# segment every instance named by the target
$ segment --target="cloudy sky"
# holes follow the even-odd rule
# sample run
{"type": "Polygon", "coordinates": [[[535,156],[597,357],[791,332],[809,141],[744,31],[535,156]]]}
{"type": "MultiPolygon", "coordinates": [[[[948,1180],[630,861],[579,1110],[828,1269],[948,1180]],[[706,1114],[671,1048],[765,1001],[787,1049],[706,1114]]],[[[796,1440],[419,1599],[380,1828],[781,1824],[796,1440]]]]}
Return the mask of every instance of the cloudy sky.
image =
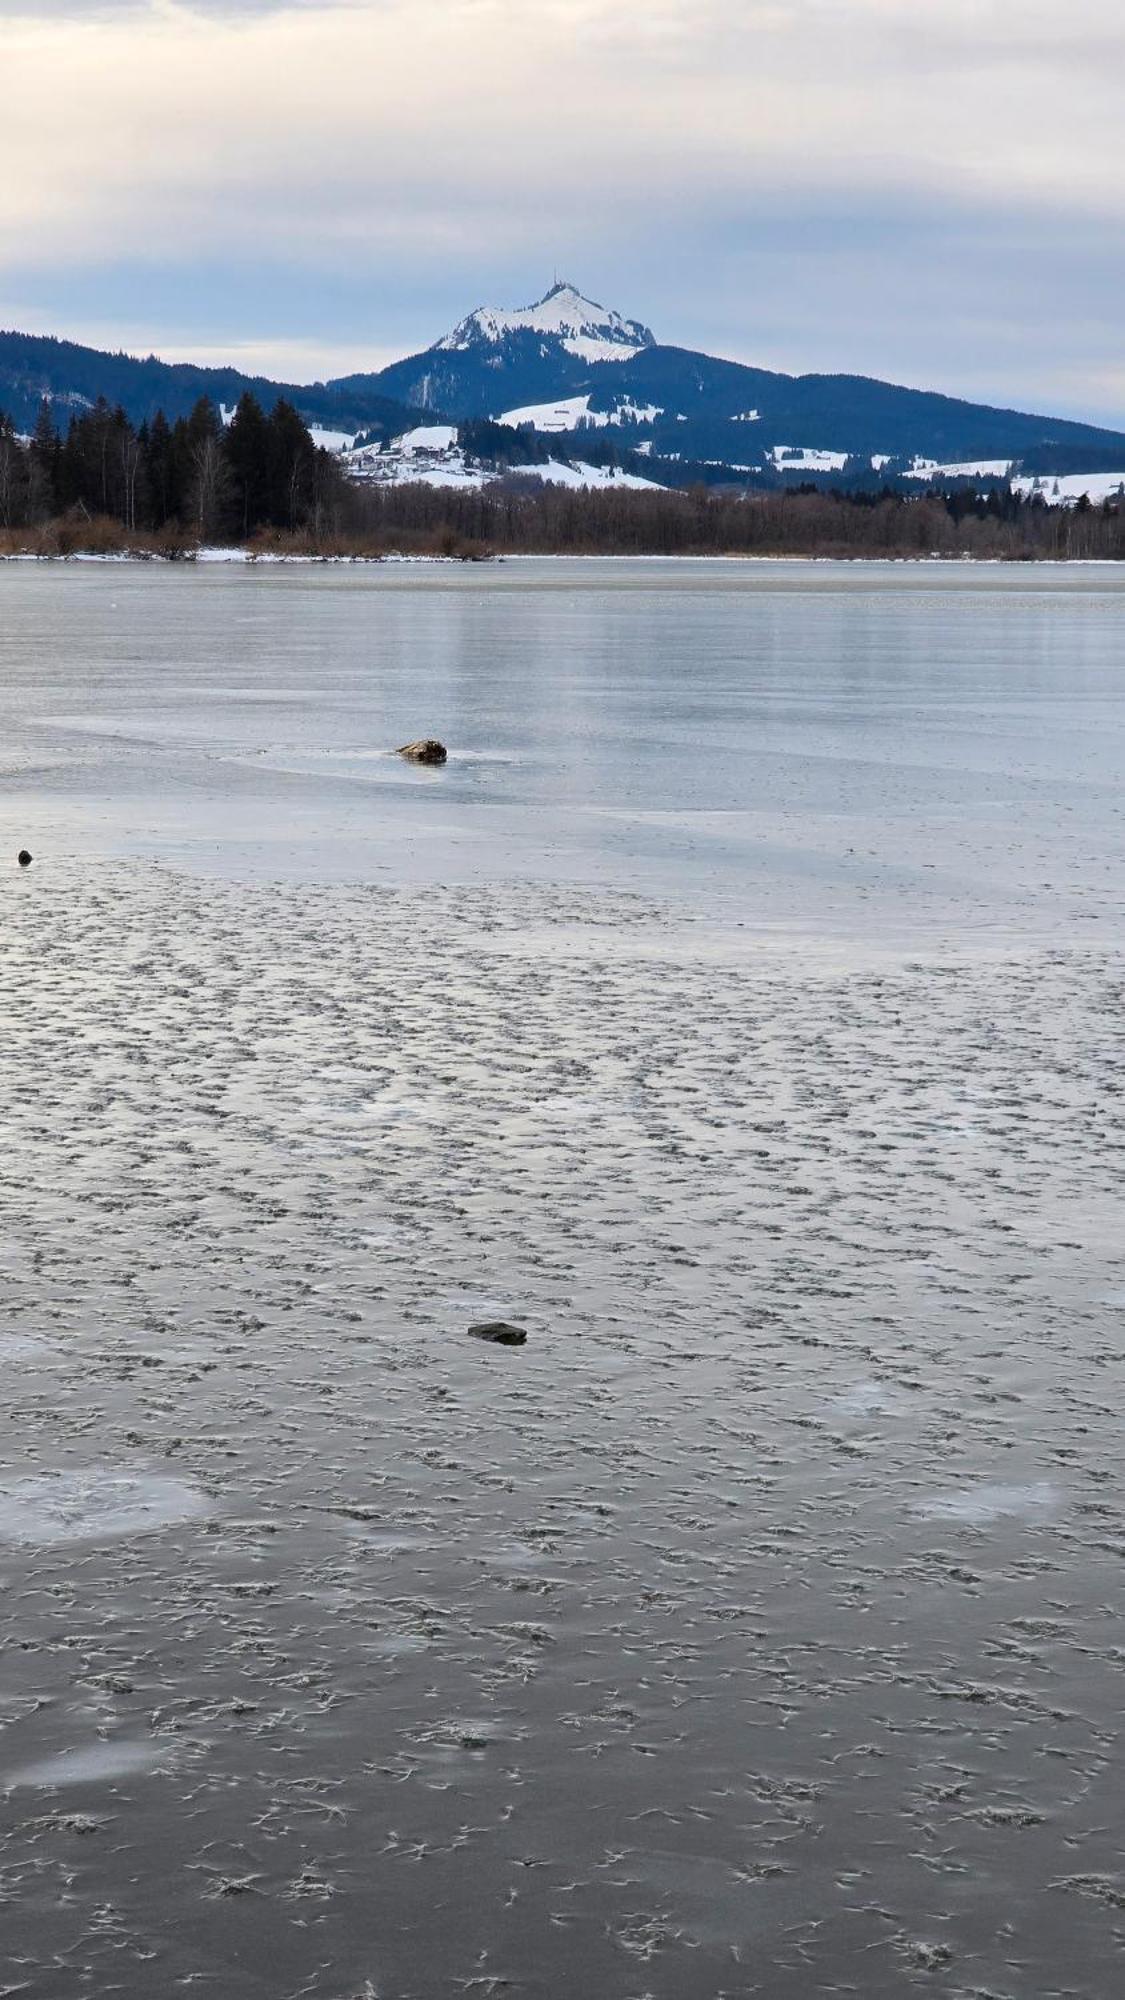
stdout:
{"type": "Polygon", "coordinates": [[[561,272],[598,298],[652,324],[659,338],[787,370],[842,369],[1125,425],[1125,7],[1120,0],[604,0],[26,0],[0,0],[0,324],[182,358],[231,359],[297,380],[373,365],[426,345],[477,303],[524,304],[561,272]]]}

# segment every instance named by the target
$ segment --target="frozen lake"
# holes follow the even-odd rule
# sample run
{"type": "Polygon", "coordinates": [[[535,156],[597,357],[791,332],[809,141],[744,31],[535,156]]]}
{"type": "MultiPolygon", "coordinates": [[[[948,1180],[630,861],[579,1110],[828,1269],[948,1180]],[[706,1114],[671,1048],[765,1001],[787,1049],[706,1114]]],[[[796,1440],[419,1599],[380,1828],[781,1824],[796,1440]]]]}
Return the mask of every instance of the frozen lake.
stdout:
{"type": "Polygon", "coordinates": [[[10,565],[0,576],[0,766],[4,833],[58,856],[138,855],[235,878],[406,883],[512,880],[592,884],[677,895],[751,925],[857,937],[888,926],[904,933],[1067,933],[1116,920],[1125,855],[1123,670],[1125,579],[1110,567],[982,568],[943,565],[513,561],[496,566],[205,568],[10,565]],[[387,753],[405,739],[439,733],[454,754],[442,773],[412,770],[387,753]]]}
{"type": "Polygon", "coordinates": [[[0,568],[0,818],[11,857],[0,925],[0,1364],[0,1988],[36,2000],[436,2000],[443,1994],[610,2000],[899,2000],[1103,2000],[1121,1984],[1125,1868],[1119,1782],[1122,1360],[1125,1353],[1122,1072],[1125,579],[1113,571],[511,562],[495,569],[0,568]],[[413,771],[386,753],[431,731],[451,745],[445,771],[413,771]],[[502,1315],[529,1329],[523,1349],[470,1341],[469,1323],[502,1315]]]}

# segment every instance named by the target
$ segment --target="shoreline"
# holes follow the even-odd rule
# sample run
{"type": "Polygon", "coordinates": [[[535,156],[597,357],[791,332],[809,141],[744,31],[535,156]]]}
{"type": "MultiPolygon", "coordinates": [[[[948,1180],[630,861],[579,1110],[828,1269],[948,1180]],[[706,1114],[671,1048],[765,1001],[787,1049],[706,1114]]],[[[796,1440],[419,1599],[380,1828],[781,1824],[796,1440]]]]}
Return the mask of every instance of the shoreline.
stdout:
{"type": "Polygon", "coordinates": [[[812,554],[802,551],[763,554],[738,551],[675,552],[500,551],[494,554],[469,556],[396,552],[375,554],[257,551],[243,547],[205,547],[172,555],[145,549],[52,552],[0,551],[0,565],[58,566],[62,565],[279,568],[299,566],[353,568],[385,567],[496,568],[509,564],[551,563],[615,566],[629,564],[678,565],[722,564],[743,567],[774,567],[787,564],[857,568],[1042,570],[1125,569],[1125,559],[1100,556],[987,556],[941,553],[901,555],[888,553],[866,555],[812,554]]]}

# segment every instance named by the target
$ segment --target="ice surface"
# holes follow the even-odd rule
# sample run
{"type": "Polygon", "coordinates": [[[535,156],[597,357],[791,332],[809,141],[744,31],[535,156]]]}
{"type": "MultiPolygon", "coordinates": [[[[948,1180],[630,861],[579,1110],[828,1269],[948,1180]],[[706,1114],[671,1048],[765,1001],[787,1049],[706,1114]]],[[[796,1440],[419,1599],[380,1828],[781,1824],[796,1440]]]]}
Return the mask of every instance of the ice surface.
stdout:
{"type": "Polygon", "coordinates": [[[1121,1386],[1122,585],[1116,572],[553,564],[458,569],[0,571],[0,810],[12,857],[32,821],[36,869],[1,876],[0,1326],[14,1341],[0,1397],[4,1975],[30,1999],[340,2000],[504,1993],[540,2000],[1038,1995],[1103,2000],[1120,1986],[1121,1386]],[[436,727],[482,753],[423,783],[369,752],[436,727]],[[532,1330],[518,1357],[467,1339],[467,1325],[495,1315],[532,1330]]]}

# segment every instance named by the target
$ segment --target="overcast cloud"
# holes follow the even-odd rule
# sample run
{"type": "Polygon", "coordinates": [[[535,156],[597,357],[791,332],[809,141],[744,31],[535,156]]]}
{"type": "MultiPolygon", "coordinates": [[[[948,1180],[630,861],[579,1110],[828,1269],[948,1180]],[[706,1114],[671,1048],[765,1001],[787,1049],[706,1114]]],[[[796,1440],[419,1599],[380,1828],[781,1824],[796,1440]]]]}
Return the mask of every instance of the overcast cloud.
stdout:
{"type": "Polygon", "coordinates": [[[423,346],[481,301],[518,304],[545,288],[557,266],[595,296],[647,320],[662,338],[784,368],[846,369],[1125,422],[1125,175],[1125,11],[1116,0],[940,0],[537,0],[304,0],[302,5],[132,0],[34,6],[0,0],[0,322],[180,355],[229,356],[289,376],[331,373],[423,346]]]}

